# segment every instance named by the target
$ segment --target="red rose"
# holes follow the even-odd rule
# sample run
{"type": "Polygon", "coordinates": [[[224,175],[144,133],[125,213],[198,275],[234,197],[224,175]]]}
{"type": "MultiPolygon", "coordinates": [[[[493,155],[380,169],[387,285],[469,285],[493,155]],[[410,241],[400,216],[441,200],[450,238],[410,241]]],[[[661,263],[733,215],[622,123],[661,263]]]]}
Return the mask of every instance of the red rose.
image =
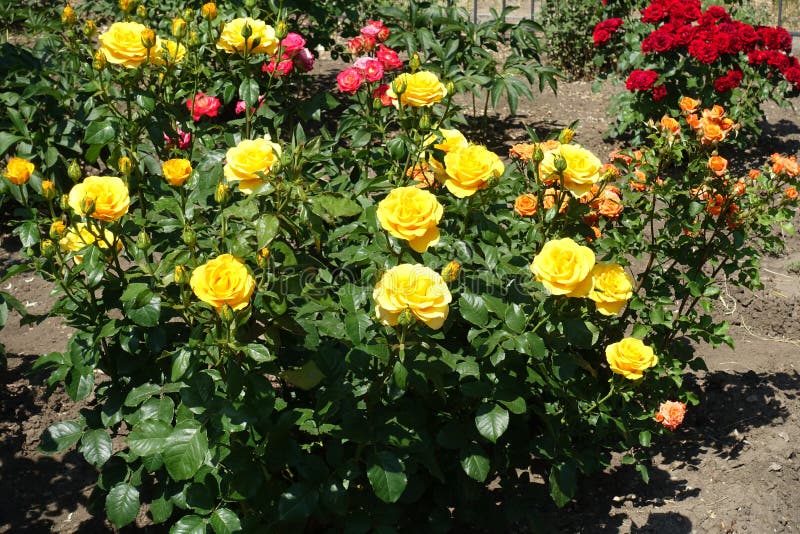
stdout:
{"type": "Polygon", "coordinates": [[[611,37],[611,33],[603,29],[596,27],[593,32],[593,36],[594,46],[600,46],[604,44],[609,41],[611,37]]]}
{"type": "Polygon", "coordinates": [[[681,2],[674,2],[669,7],[669,19],[675,23],[683,23],[695,21],[699,19],[701,15],[701,4],[700,0],[689,0],[681,2]]]}
{"type": "Polygon", "coordinates": [[[293,61],[284,55],[284,59],[278,62],[276,58],[262,66],[262,72],[273,74],[275,76],[279,77],[287,75],[293,69],[293,61]]]}
{"type": "Polygon", "coordinates": [[[698,22],[702,25],[712,25],[717,22],[729,22],[732,20],[730,15],[722,6],[710,6],[701,16],[698,22]]]}
{"type": "Polygon", "coordinates": [[[622,18],[611,18],[602,21],[595,26],[593,33],[594,46],[599,46],[607,42],[616,31],[622,26],[623,22],[622,18]]]}
{"type": "Polygon", "coordinates": [[[748,60],[751,65],[759,65],[767,62],[767,60],[770,54],[768,51],[762,50],[754,50],[748,53],[748,60]]]}
{"type": "Polygon", "coordinates": [[[675,39],[673,35],[667,31],[663,31],[658,29],[649,34],[643,41],[641,46],[644,53],[656,52],[663,53],[672,49],[675,45],[675,39]]]}
{"type": "Polygon", "coordinates": [[[689,44],[688,51],[690,55],[696,58],[700,62],[708,64],[715,62],[719,56],[719,52],[713,43],[708,43],[699,39],[695,39],[689,44]]]}
{"type": "Polygon", "coordinates": [[[382,63],[377,59],[369,57],[362,57],[355,62],[354,67],[360,70],[368,82],[374,82],[379,81],[383,78],[384,72],[382,63]]]}
{"type": "Polygon", "coordinates": [[[352,55],[359,54],[363,50],[364,46],[364,40],[360,35],[351,39],[347,43],[348,49],[352,55]]]}
{"type": "Polygon", "coordinates": [[[715,35],[714,44],[720,54],[734,54],[737,50],[737,41],[736,34],[727,33],[722,30],[722,25],[720,25],[720,31],[715,35]]]}
{"type": "Polygon", "coordinates": [[[687,46],[695,37],[697,32],[696,27],[689,24],[685,24],[675,29],[673,34],[675,39],[675,46],[687,46]]]}
{"type": "Polygon", "coordinates": [[[766,63],[770,66],[782,70],[790,66],[790,61],[789,57],[782,52],[774,50],[766,51],[766,63]]]}
{"type": "Polygon", "coordinates": [[[315,58],[312,52],[307,48],[302,48],[293,58],[294,65],[302,72],[308,72],[312,70],[315,62],[315,58]]]}
{"type": "Polygon", "coordinates": [[[748,52],[753,51],[759,42],[759,38],[757,33],[753,27],[747,24],[742,23],[738,23],[737,28],[737,35],[740,45],[739,47],[741,51],[748,52]]]}
{"type": "Polygon", "coordinates": [[[667,96],[667,88],[662,84],[653,88],[653,101],[659,101],[667,96]]]}
{"type": "Polygon", "coordinates": [[[656,23],[666,18],[669,14],[665,7],[659,4],[653,3],[642,10],[642,21],[646,23],[656,23]]]}
{"type": "Polygon", "coordinates": [[[783,71],[783,74],[786,80],[794,85],[795,88],[800,89],[800,67],[794,66],[783,71]]]}
{"type": "Polygon", "coordinates": [[[374,99],[380,99],[381,105],[386,106],[391,106],[393,103],[392,99],[387,93],[389,88],[389,84],[382,84],[374,90],[372,95],[374,99]]]}
{"type": "Polygon", "coordinates": [[[792,37],[783,27],[761,27],[757,29],[758,34],[766,49],[775,50],[781,50],[787,52],[791,52],[792,44],[792,37]]]}
{"type": "Polygon", "coordinates": [[[354,67],[348,67],[337,75],[337,82],[340,92],[355,94],[361,86],[364,80],[364,77],[360,70],[354,67]]]}
{"type": "Polygon", "coordinates": [[[728,70],[726,75],[720,77],[715,80],[714,85],[716,91],[722,93],[730,90],[740,85],[743,78],[742,72],[737,70],[728,70]]]}
{"type": "Polygon", "coordinates": [[[636,91],[634,90],[645,91],[650,90],[653,86],[658,78],[658,72],[651,70],[645,70],[635,69],[630,74],[626,82],[626,88],[630,91],[636,91]]]}
{"type": "Polygon", "coordinates": [[[392,49],[385,46],[386,45],[380,44],[376,53],[376,57],[382,64],[385,71],[389,71],[401,68],[403,64],[399,57],[397,52],[392,49]]]}
{"type": "Polygon", "coordinates": [[[200,120],[201,116],[216,117],[221,104],[219,99],[213,96],[209,96],[201,92],[196,94],[193,98],[189,98],[186,103],[187,107],[192,114],[192,117],[195,122],[200,120]]]}

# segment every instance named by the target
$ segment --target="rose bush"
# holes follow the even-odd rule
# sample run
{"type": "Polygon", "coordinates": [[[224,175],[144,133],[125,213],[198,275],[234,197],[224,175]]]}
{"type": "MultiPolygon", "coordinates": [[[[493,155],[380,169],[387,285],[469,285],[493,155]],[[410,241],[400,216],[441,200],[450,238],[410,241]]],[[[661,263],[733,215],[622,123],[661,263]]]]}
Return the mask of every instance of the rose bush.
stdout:
{"type": "MultiPolygon", "coordinates": [[[[174,532],[495,528],[519,523],[520,509],[496,506],[498,495],[486,483],[500,476],[504,498],[510,499],[531,486],[520,470],[540,472],[554,500],[564,506],[578,492],[579,477],[608,466],[613,451],[646,476],[651,438],[675,429],[697,399],[683,387],[685,374],[704,366],[681,339],[719,344],[729,342],[725,326],[709,312],[723,285],[758,286],[758,253],[781,246],[776,224],[788,231],[796,211],[798,160],[777,153],[763,170],[740,177],[715,157],[739,132],[735,118],[712,101],[684,100],[677,112],[651,125],[646,144],[608,156],[592,154],[566,128],[556,139],[530,139],[513,147],[507,165],[499,154],[477,143],[454,97],[454,67],[435,73],[412,55],[400,74],[382,63],[354,60],[361,81],[354,91],[328,86],[327,93],[306,85],[312,75],[295,69],[278,76],[289,33],[286,13],[247,8],[252,21],[274,21],[275,52],[255,53],[257,23],[241,25],[240,40],[229,26],[243,11],[207,5],[168,25],[188,51],[175,63],[144,61],[134,68],[106,61],[94,30],[75,32],[84,13],[79,5],[63,22],[67,57],[94,57],[92,64],[76,60],[58,78],[90,86],[87,102],[66,98],[52,115],[80,131],[69,162],[48,163],[49,146],[33,149],[32,136],[0,137],[36,168],[24,184],[14,166],[2,177],[3,189],[19,201],[13,216],[27,266],[52,282],[57,300],[49,313],[75,329],[65,351],[40,356],[34,368],[50,370],[48,386],[64,388],[76,400],[92,398],[78,418],[54,424],[41,435],[41,449],[55,453],[74,446],[100,473],[91,501],[121,528],[144,513],[152,523],[167,523],[174,532]],[[218,95],[217,115],[194,121],[186,102],[199,94],[218,95]],[[216,47],[226,26],[233,51],[216,47]]],[[[362,26],[361,45],[379,51],[395,30],[375,19],[362,26]]],[[[126,2],[123,16],[153,30],[148,42],[166,33],[146,10],[126,2]]],[[[60,130],[47,142],[64,149],[60,130]]],[[[15,306],[3,293],[0,306],[15,306]]]]}

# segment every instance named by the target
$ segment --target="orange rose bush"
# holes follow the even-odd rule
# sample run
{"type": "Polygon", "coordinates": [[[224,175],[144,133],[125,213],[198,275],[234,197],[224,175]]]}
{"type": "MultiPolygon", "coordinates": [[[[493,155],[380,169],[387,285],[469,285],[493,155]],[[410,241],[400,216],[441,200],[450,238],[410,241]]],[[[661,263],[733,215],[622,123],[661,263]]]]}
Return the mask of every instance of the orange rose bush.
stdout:
{"type": "MultiPolygon", "coordinates": [[[[464,78],[430,54],[392,55],[394,28],[372,19],[363,25],[353,70],[325,87],[310,86],[306,39],[288,30],[298,13],[207,4],[160,21],[157,9],[121,1],[122,14],[98,31],[78,5],[63,16],[64,71],[57,79],[78,91],[49,112],[53,121],[25,121],[8,94],[10,127],[1,199],[16,203],[12,213],[25,264],[3,277],[31,269],[52,283],[56,301],[49,313],[74,329],[65,351],[43,355],[35,364],[76,401],[93,398],[78,418],[53,424],[41,436],[41,449],[55,454],[74,446],[100,473],[92,503],[119,529],[142,515],[179,532],[409,529],[456,530],[514,525],[520,511],[498,506],[487,482],[499,477],[504,491],[521,492],[520,470],[539,471],[560,507],[577,494],[579,477],[605,467],[618,451],[646,477],[650,440],[673,431],[691,434],[696,397],[683,387],[684,376],[704,366],[685,341],[729,343],[725,326],[710,311],[724,284],[758,286],[758,252],[781,247],[775,223],[788,232],[796,208],[800,171],[795,156],[775,154],[763,168],[741,177],[726,145],[739,134],[736,118],[712,102],[689,101],[651,127],[646,144],[610,155],[594,153],[570,127],[549,139],[530,138],[504,152],[467,122],[455,94],[464,88],[464,78]]],[[[8,82],[21,101],[51,90],[49,84],[28,90],[19,71],[8,82]]],[[[9,307],[25,313],[14,297],[0,292],[3,321],[9,307]]]]}

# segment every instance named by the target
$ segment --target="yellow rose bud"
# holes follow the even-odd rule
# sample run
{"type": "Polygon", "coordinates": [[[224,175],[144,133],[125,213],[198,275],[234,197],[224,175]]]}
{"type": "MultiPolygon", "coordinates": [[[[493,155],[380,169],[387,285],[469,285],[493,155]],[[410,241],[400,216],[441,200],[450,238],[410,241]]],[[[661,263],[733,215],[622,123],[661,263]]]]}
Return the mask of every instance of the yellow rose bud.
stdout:
{"type": "Polygon", "coordinates": [[[439,242],[440,233],[437,226],[443,215],[443,207],[431,192],[413,186],[394,188],[377,206],[377,217],[383,229],[387,231],[396,238],[407,240],[411,249],[421,253],[439,242]]]}
{"type": "Polygon", "coordinates": [[[95,70],[100,71],[104,70],[107,65],[106,55],[102,51],[98,50],[94,55],[92,65],[95,70]]]}
{"type": "Polygon", "coordinates": [[[235,318],[234,312],[232,308],[228,304],[224,304],[217,310],[221,318],[224,322],[229,324],[233,322],[235,318]]]}
{"type": "Polygon", "coordinates": [[[67,26],[72,26],[76,23],[77,19],[76,15],[73,8],[70,5],[66,5],[63,9],[62,13],[61,18],[62,23],[67,26]]]}
{"type": "Polygon", "coordinates": [[[97,26],[95,20],[86,20],[83,29],[83,33],[86,37],[90,37],[94,35],[97,30],[97,26]]]}
{"type": "Polygon", "coordinates": [[[534,257],[530,270],[552,295],[565,295],[571,297],[586,297],[592,289],[593,280],[591,274],[595,264],[595,255],[589,247],[579,245],[570,238],[547,241],[540,252],[534,257]]]}
{"type": "Polygon", "coordinates": [[[250,18],[237,18],[225,24],[218,41],[216,47],[229,53],[241,53],[246,51],[250,53],[265,53],[271,55],[277,51],[279,42],[273,27],[268,25],[263,21],[250,18]]]}
{"type": "Polygon", "coordinates": [[[69,194],[69,206],[79,215],[87,215],[99,220],[111,222],[117,220],[127,213],[130,203],[128,188],[124,181],[117,177],[89,176],[81,183],[74,185],[69,194]]]}
{"type": "Polygon", "coordinates": [[[119,4],[120,8],[124,13],[128,13],[134,9],[136,5],[136,1],[134,0],[119,0],[119,4]]]}
{"type": "Polygon", "coordinates": [[[68,176],[73,182],[77,182],[81,180],[83,176],[81,168],[77,161],[73,159],[70,163],[67,170],[68,176]]]}
{"type": "Polygon", "coordinates": [[[35,169],[35,165],[27,160],[19,157],[12,157],[8,162],[5,170],[4,175],[10,182],[16,185],[22,185],[28,182],[35,169]]]}
{"type": "Polygon", "coordinates": [[[561,144],[556,148],[546,151],[539,167],[540,179],[544,182],[551,180],[551,176],[558,172],[563,172],[564,185],[576,199],[591,191],[592,186],[601,180],[602,163],[594,154],[579,145],[561,144]]]}
{"type": "Polygon", "coordinates": [[[49,239],[44,239],[40,245],[40,250],[43,256],[47,257],[51,257],[55,252],[55,246],[53,241],[49,239]]]}
{"type": "Polygon", "coordinates": [[[194,9],[186,7],[183,12],[182,18],[186,20],[190,20],[193,19],[195,13],[194,9]]]}
{"type": "Polygon", "coordinates": [[[181,265],[176,265],[174,269],[174,282],[180,285],[184,284],[188,281],[187,270],[185,266],[181,265]]]}
{"type": "Polygon", "coordinates": [[[146,28],[141,31],[141,42],[143,46],[147,49],[151,48],[155,45],[156,41],[156,36],[154,31],[150,28],[146,28]]]}
{"type": "Polygon", "coordinates": [[[539,143],[538,142],[535,146],[532,156],[532,160],[537,164],[541,162],[544,158],[544,152],[541,147],[539,143]]]}
{"type": "Polygon", "coordinates": [[[451,95],[455,94],[455,85],[453,81],[448,81],[445,83],[446,93],[447,95],[451,95]]]}
{"type": "Polygon", "coordinates": [[[413,325],[416,320],[413,314],[409,308],[405,308],[398,316],[397,324],[401,326],[409,326],[413,325]]]}
{"type": "Polygon", "coordinates": [[[414,53],[411,57],[409,61],[409,69],[410,67],[412,73],[414,73],[420,68],[421,64],[420,58],[418,54],[414,53]]]}
{"type": "Polygon", "coordinates": [[[182,238],[185,244],[189,246],[193,246],[196,242],[196,234],[192,228],[187,226],[182,232],[182,238]]]}
{"type": "Polygon", "coordinates": [[[141,4],[137,6],[136,12],[138,17],[143,19],[147,16],[147,12],[145,6],[141,4]]]}
{"type": "Polygon", "coordinates": [[[226,205],[230,198],[230,189],[224,182],[220,182],[216,188],[214,197],[216,202],[222,205],[226,205]]]}
{"type": "Polygon", "coordinates": [[[422,107],[431,106],[435,103],[441,101],[447,94],[447,89],[445,85],[440,82],[437,75],[428,71],[419,71],[412,74],[406,73],[400,74],[394,81],[391,86],[387,91],[387,95],[391,98],[397,101],[397,105],[401,104],[413,107],[422,107]],[[395,90],[403,88],[401,92],[395,90]]]}
{"type": "Polygon", "coordinates": [[[137,236],[137,245],[140,249],[145,250],[149,248],[151,244],[151,239],[148,233],[145,229],[142,229],[137,236]]]}
{"type": "Polygon", "coordinates": [[[201,42],[199,36],[196,31],[191,31],[189,35],[188,43],[191,47],[195,47],[200,45],[201,42]]]}
{"type": "Polygon", "coordinates": [[[189,160],[185,159],[170,159],[162,164],[162,171],[166,180],[171,186],[178,187],[182,186],[188,179],[191,175],[193,169],[189,160]]]}
{"type": "Polygon", "coordinates": [[[240,191],[249,194],[266,182],[256,172],[268,176],[278,167],[281,149],[278,144],[264,138],[259,138],[254,140],[243,140],[235,147],[229,149],[226,153],[226,163],[223,170],[227,183],[238,183],[240,191]]]}
{"type": "Polygon", "coordinates": [[[276,33],[276,38],[280,39],[279,40],[284,38],[288,34],[288,30],[287,25],[283,20],[276,25],[275,31],[276,33]]]}
{"type": "Polygon", "coordinates": [[[66,227],[63,221],[59,220],[56,220],[51,223],[49,230],[49,237],[54,240],[60,239],[64,234],[66,230],[66,227]]]}
{"type": "Polygon", "coordinates": [[[555,155],[553,164],[556,172],[563,173],[567,167],[567,163],[565,159],[560,155],[555,155]]]}
{"type": "Polygon", "coordinates": [[[596,303],[597,311],[604,315],[615,315],[619,313],[633,295],[633,280],[619,264],[596,264],[592,272],[593,288],[587,296],[596,303]]]}
{"type": "Polygon", "coordinates": [[[441,276],[445,281],[449,283],[455,281],[459,273],[461,268],[461,264],[454,260],[451,260],[442,270],[441,276]]]}
{"type": "Polygon", "coordinates": [[[257,265],[261,268],[265,268],[267,264],[268,260],[270,256],[270,250],[266,247],[262,247],[258,252],[256,257],[257,265]]]}
{"type": "Polygon", "coordinates": [[[390,326],[399,324],[401,314],[407,310],[417,320],[436,330],[442,327],[449,313],[449,307],[452,297],[446,284],[438,273],[422,265],[401,264],[385,272],[372,293],[376,306],[376,314],[381,323],[390,326]]]}
{"type": "Polygon", "coordinates": [[[180,38],[184,36],[186,32],[186,21],[182,18],[179,17],[172,20],[172,35],[177,38],[180,38]]]}
{"type": "Polygon", "coordinates": [[[244,264],[241,260],[229,254],[224,254],[196,268],[192,273],[190,280],[190,285],[194,293],[200,300],[209,304],[219,312],[227,304],[234,312],[243,309],[249,305],[250,298],[255,289],[255,281],[244,264]]]}
{"type": "Polygon", "coordinates": [[[202,18],[207,20],[212,21],[217,17],[217,8],[215,2],[209,2],[202,5],[201,14],[202,18]]]}
{"type": "Polygon", "coordinates": [[[131,173],[133,166],[131,159],[125,156],[123,156],[118,159],[117,166],[119,171],[122,175],[127,176],[131,173]]]}
{"type": "Polygon", "coordinates": [[[59,200],[59,206],[62,211],[66,211],[70,209],[69,202],[69,198],[67,194],[62,194],[59,200]]]}
{"type": "Polygon", "coordinates": [[[570,128],[564,128],[560,133],[558,137],[558,141],[563,144],[567,144],[570,143],[574,136],[575,132],[570,128]]]}
{"type": "Polygon", "coordinates": [[[616,343],[614,343],[606,347],[606,358],[613,372],[622,375],[626,378],[632,380],[642,379],[643,371],[658,364],[658,358],[651,347],[644,344],[643,341],[635,338],[628,337],[616,343]]]}
{"type": "Polygon", "coordinates": [[[505,169],[504,165],[497,155],[482,146],[476,145],[469,145],[468,147],[455,150],[445,155],[444,160],[447,178],[444,185],[455,197],[462,198],[473,195],[479,190],[487,188],[491,180],[498,178],[502,175],[505,169]]]}
{"type": "Polygon", "coordinates": [[[48,180],[43,180],[41,184],[42,190],[42,194],[46,200],[52,200],[56,198],[56,194],[55,185],[52,181],[48,180]]]}

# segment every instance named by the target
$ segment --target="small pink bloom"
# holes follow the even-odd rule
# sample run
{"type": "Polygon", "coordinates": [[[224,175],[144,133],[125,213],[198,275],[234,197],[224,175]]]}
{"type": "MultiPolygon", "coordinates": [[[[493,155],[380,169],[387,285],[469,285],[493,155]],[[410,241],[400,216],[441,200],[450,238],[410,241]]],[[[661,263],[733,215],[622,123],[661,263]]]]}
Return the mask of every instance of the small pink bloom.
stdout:
{"type": "Polygon", "coordinates": [[[380,31],[380,28],[372,25],[368,25],[361,28],[360,32],[363,37],[369,37],[377,39],[377,36],[380,31]]]}
{"type": "Polygon", "coordinates": [[[308,72],[312,70],[315,62],[315,58],[311,51],[307,48],[302,48],[295,56],[293,60],[296,67],[300,70],[304,72],[308,72]]]}
{"type": "Polygon", "coordinates": [[[392,49],[385,46],[386,45],[380,44],[376,53],[377,59],[381,62],[385,71],[389,71],[401,68],[403,64],[399,57],[397,52],[392,49]]]}
{"type": "Polygon", "coordinates": [[[389,88],[389,84],[381,84],[374,90],[372,95],[374,99],[380,99],[381,105],[386,107],[393,105],[393,101],[391,97],[387,93],[389,88]]]}
{"type": "Polygon", "coordinates": [[[236,115],[240,115],[245,112],[245,111],[247,107],[245,101],[241,100],[239,101],[238,101],[235,107],[235,113],[236,115]]]}
{"type": "Polygon", "coordinates": [[[288,74],[292,70],[293,66],[293,61],[289,59],[284,59],[278,63],[273,59],[271,62],[265,63],[262,67],[262,72],[270,73],[278,77],[284,76],[288,74]]]}
{"type": "Polygon", "coordinates": [[[360,70],[354,67],[348,67],[337,75],[337,84],[340,91],[344,93],[355,94],[361,86],[364,80],[364,77],[360,70]]]}
{"type": "Polygon", "coordinates": [[[294,33],[288,33],[285,38],[281,42],[281,44],[285,53],[291,56],[300,51],[306,45],[306,41],[300,34],[294,33]]]}
{"type": "Polygon", "coordinates": [[[347,45],[350,53],[354,54],[358,54],[363,50],[364,46],[364,39],[360,36],[355,37],[355,38],[348,40],[347,45]]]}
{"type": "Polygon", "coordinates": [[[186,103],[187,107],[192,114],[192,117],[195,122],[199,121],[202,116],[215,117],[217,116],[221,103],[219,99],[213,96],[209,96],[202,92],[198,92],[193,98],[189,98],[186,103]]]}
{"type": "Polygon", "coordinates": [[[368,82],[374,82],[379,81],[383,78],[384,72],[383,67],[381,62],[376,59],[368,58],[364,65],[363,69],[365,77],[368,82]]]}
{"type": "Polygon", "coordinates": [[[180,128],[180,124],[176,128],[177,138],[173,138],[167,135],[167,133],[163,131],[163,137],[167,148],[175,146],[182,150],[189,148],[191,141],[191,135],[189,132],[185,132],[180,128]]]}

